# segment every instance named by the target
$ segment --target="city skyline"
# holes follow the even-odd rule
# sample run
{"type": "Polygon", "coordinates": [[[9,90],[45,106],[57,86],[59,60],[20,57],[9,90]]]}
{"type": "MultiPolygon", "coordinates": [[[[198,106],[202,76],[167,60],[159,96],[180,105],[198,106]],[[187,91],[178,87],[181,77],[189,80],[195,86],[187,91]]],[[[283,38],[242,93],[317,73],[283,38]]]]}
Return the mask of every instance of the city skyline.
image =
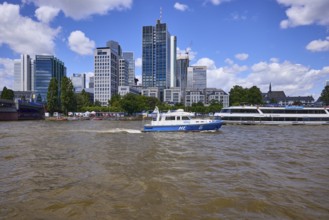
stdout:
{"type": "Polygon", "coordinates": [[[0,2],[0,89],[4,87],[13,88],[14,82],[14,60],[19,58],[21,53],[33,55],[38,54],[51,54],[62,60],[67,68],[67,76],[71,77],[73,73],[94,73],[93,52],[96,47],[101,47],[111,40],[117,41],[122,45],[123,51],[130,51],[134,53],[137,77],[141,83],[142,27],[152,25],[161,17],[161,22],[166,23],[171,34],[177,36],[177,47],[178,55],[188,52],[190,56],[190,65],[207,66],[207,87],[214,87],[224,89],[227,93],[235,84],[245,87],[258,86],[263,92],[267,92],[268,85],[272,82],[273,90],[283,90],[288,95],[312,95],[317,99],[329,78],[329,35],[328,31],[329,21],[327,17],[329,10],[329,4],[327,0],[298,4],[291,0],[252,0],[248,1],[234,0],[156,1],[146,0],[142,2],[129,0],[118,1],[96,1],[91,5],[86,1],[72,1],[70,5],[64,1],[25,1],[0,2]]]}

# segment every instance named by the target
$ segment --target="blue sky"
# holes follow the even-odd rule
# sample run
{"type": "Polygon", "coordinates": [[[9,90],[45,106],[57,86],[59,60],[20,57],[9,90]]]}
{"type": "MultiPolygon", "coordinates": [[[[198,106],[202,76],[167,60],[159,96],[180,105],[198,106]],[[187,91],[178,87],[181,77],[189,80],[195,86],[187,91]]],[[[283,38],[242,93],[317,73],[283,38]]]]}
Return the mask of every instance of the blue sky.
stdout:
{"type": "Polygon", "coordinates": [[[114,40],[120,43],[124,51],[134,51],[136,62],[136,76],[141,80],[142,26],[155,25],[156,21],[160,16],[160,8],[162,8],[162,22],[167,23],[170,34],[177,36],[177,48],[179,54],[189,50],[192,65],[208,65],[207,80],[208,87],[221,88],[228,92],[235,85],[240,85],[244,87],[258,86],[263,92],[267,92],[269,83],[272,83],[272,90],[284,90],[288,96],[296,96],[312,95],[317,99],[329,77],[329,0],[171,0],[49,0],[14,0],[0,3],[0,88],[13,86],[13,60],[19,58],[21,53],[34,54],[52,54],[64,62],[67,67],[68,77],[74,73],[93,73],[93,49],[104,46],[108,40],[114,40]]]}

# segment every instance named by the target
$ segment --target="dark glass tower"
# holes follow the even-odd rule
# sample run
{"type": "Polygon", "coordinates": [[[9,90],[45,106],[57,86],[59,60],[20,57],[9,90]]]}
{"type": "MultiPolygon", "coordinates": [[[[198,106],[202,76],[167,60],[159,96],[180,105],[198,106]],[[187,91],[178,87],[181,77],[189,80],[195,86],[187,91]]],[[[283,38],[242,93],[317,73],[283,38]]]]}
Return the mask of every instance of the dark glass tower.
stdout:
{"type": "Polygon", "coordinates": [[[162,23],[158,19],[155,26],[143,26],[143,39],[142,46],[143,44],[142,53],[142,83],[144,87],[158,87],[160,91],[160,99],[163,100],[163,89],[170,87],[170,35],[168,31],[166,23],[162,23]]]}
{"type": "Polygon", "coordinates": [[[66,68],[63,62],[53,56],[43,55],[36,55],[36,57],[34,63],[34,82],[35,94],[38,95],[40,94],[42,98],[42,101],[46,101],[47,97],[48,88],[50,80],[54,77],[57,79],[58,83],[58,97],[60,97],[60,93],[61,81],[64,76],[66,76],[66,68]]]}

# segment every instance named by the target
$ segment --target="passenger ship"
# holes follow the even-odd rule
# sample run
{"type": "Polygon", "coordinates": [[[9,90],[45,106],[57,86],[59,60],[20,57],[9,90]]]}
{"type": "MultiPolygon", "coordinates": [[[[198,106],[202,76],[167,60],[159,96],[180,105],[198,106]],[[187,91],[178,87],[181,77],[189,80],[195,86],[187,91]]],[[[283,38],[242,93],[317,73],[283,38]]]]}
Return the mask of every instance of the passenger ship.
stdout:
{"type": "Polygon", "coordinates": [[[329,125],[329,112],[327,108],[323,107],[309,107],[295,106],[275,107],[271,107],[245,106],[231,106],[233,107],[223,108],[220,113],[216,113],[213,115],[222,119],[224,124],[245,124],[250,125],[254,124],[275,125],[329,125]]]}
{"type": "Polygon", "coordinates": [[[153,113],[157,117],[154,117],[150,124],[145,124],[143,132],[168,132],[185,131],[183,132],[190,131],[216,131],[223,125],[221,120],[202,119],[192,118],[194,115],[194,113],[185,112],[181,109],[174,111],[169,111],[166,113],[160,113],[157,106],[153,113]]]}

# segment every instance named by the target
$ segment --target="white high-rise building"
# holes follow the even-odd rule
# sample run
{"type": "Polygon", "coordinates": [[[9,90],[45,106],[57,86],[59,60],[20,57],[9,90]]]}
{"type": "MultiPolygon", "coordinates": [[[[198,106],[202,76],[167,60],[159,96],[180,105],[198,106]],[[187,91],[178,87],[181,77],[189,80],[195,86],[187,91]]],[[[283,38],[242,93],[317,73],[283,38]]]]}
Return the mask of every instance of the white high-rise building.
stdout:
{"type": "Polygon", "coordinates": [[[32,80],[31,71],[31,60],[30,56],[26,54],[22,54],[21,57],[21,65],[22,83],[22,90],[20,91],[31,91],[31,78],[32,80]]]}
{"type": "Polygon", "coordinates": [[[21,91],[21,60],[19,59],[15,59],[14,62],[14,87],[14,91],[21,91]]]}
{"type": "Polygon", "coordinates": [[[128,86],[129,84],[129,65],[128,61],[122,58],[120,59],[119,60],[119,86],[128,86]]]}
{"type": "Polygon", "coordinates": [[[128,78],[128,82],[129,86],[134,86],[135,84],[135,63],[134,56],[133,52],[123,52],[123,57],[128,63],[128,70],[129,74],[128,72],[129,77],[128,78]]]}
{"type": "Polygon", "coordinates": [[[187,88],[192,89],[205,89],[207,86],[207,67],[205,66],[190,66],[192,67],[188,67],[187,80],[187,88]]]}
{"type": "Polygon", "coordinates": [[[30,56],[26,54],[21,54],[21,56],[20,60],[15,60],[14,63],[14,90],[17,91],[31,91],[33,82],[32,79],[31,60],[30,56]]]}
{"type": "Polygon", "coordinates": [[[118,55],[119,51],[118,49],[120,48],[118,44],[112,44],[116,48],[111,48],[112,45],[108,43],[108,47],[102,47],[95,49],[94,54],[94,102],[99,101],[102,106],[107,106],[110,99],[114,95],[118,93],[119,71],[119,60],[120,56],[118,55]]]}

